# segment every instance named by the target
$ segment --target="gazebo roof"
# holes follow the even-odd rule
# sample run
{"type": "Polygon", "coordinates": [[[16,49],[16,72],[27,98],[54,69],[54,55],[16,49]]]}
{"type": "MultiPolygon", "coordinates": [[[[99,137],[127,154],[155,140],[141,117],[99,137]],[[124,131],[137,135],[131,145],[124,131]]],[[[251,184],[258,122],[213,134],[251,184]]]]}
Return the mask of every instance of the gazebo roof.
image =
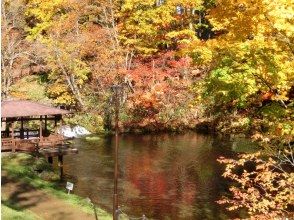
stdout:
{"type": "Polygon", "coordinates": [[[57,108],[34,102],[25,100],[14,100],[12,101],[2,101],[1,104],[1,118],[22,117],[34,116],[51,115],[60,115],[72,113],[69,111],[57,108]]]}

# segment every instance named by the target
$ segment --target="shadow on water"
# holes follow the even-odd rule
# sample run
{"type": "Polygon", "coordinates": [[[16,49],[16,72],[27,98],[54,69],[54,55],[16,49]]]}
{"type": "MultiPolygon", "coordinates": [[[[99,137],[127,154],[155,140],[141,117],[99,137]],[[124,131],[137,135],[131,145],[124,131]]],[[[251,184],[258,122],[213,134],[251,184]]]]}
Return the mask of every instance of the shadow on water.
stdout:
{"type": "MultiPolygon", "coordinates": [[[[219,156],[232,157],[236,154],[232,149],[237,148],[235,143],[212,136],[201,135],[194,133],[185,134],[135,135],[124,135],[120,137],[119,160],[119,202],[123,211],[132,216],[140,216],[145,215],[154,219],[226,219],[239,216],[237,213],[229,213],[215,202],[222,195],[227,192],[228,184],[221,176],[223,168],[216,160],[219,156]]],[[[113,157],[115,141],[114,137],[106,137],[93,141],[82,139],[74,139],[74,146],[80,150],[78,156],[65,156],[65,179],[75,183],[74,193],[84,197],[90,197],[95,203],[111,212],[112,206],[113,180],[113,157]]]]}

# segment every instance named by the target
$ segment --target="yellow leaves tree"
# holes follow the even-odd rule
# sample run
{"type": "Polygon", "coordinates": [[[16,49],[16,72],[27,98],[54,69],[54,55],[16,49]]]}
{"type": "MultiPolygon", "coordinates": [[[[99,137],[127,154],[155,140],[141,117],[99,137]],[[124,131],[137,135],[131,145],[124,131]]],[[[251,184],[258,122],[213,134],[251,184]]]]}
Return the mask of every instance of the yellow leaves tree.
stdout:
{"type": "Polygon", "coordinates": [[[47,31],[55,24],[54,20],[54,16],[58,15],[64,15],[65,13],[66,6],[70,3],[68,0],[34,0],[29,0],[27,4],[27,9],[25,15],[32,20],[30,22],[32,27],[29,30],[29,38],[31,39],[42,38],[47,31]]]}
{"type": "Polygon", "coordinates": [[[207,17],[213,27],[214,34],[214,39],[204,42],[196,41],[191,43],[186,52],[192,56],[197,64],[203,65],[210,69],[206,82],[202,83],[204,86],[205,101],[208,101],[211,106],[217,105],[226,106],[232,110],[240,108],[253,108],[252,104],[258,102],[259,97],[258,93],[263,94],[269,92],[273,94],[271,100],[277,101],[283,108],[287,108],[287,104],[291,106],[290,91],[294,84],[294,75],[292,71],[294,63],[293,56],[293,37],[294,17],[290,15],[294,13],[292,1],[255,1],[239,0],[235,1],[231,0],[218,0],[213,8],[209,9],[207,17]],[[210,102],[206,99],[210,96],[210,102]]]}
{"type": "Polygon", "coordinates": [[[219,38],[228,42],[237,41],[243,41],[255,39],[262,44],[273,43],[277,41],[283,44],[284,48],[283,49],[290,50],[293,54],[294,19],[293,12],[294,14],[293,1],[284,0],[280,1],[276,0],[271,1],[267,0],[258,1],[256,0],[239,0],[235,1],[229,0],[216,0],[216,7],[210,9],[207,17],[213,26],[214,31],[219,34],[219,38]],[[288,49],[284,47],[288,47],[288,49]]]}
{"type": "Polygon", "coordinates": [[[29,38],[38,42],[42,45],[42,51],[45,55],[46,63],[50,70],[49,77],[50,83],[48,87],[48,95],[55,100],[56,104],[71,105],[76,105],[81,109],[85,108],[84,94],[85,88],[85,83],[89,80],[92,69],[88,57],[92,57],[96,58],[97,52],[95,36],[99,31],[94,22],[90,20],[91,8],[88,1],[83,2],[66,0],[44,1],[33,0],[28,3],[27,15],[33,23],[29,31],[29,38]]]}
{"type": "Polygon", "coordinates": [[[33,41],[37,42],[41,45],[47,67],[51,70],[49,74],[50,86],[48,89],[48,95],[55,100],[56,104],[61,104],[71,106],[75,105],[82,109],[86,108],[89,104],[89,96],[93,96],[93,92],[105,95],[105,90],[109,85],[119,74],[119,69],[123,66],[128,66],[128,56],[126,63],[118,39],[114,14],[117,6],[115,1],[108,0],[102,1],[92,1],[62,0],[48,1],[30,0],[27,6],[26,16],[31,24],[28,38],[33,41]]]}
{"type": "Polygon", "coordinates": [[[160,0],[156,1],[150,0],[145,1],[127,0],[122,5],[121,10],[118,15],[121,22],[119,28],[121,36],[121,39],[124,45],[135,48],[136,52],[148,55],[155,53],[158,51],[166,49],[177,49],[178,46],[182,44],[187,44],[196,39],[197,39],[196,32],[197,26],[200,18],[199,13],[204,11],[203,1],[193,1],[189,0],[185,1],[174,0],[168,1],[160,0]]]}

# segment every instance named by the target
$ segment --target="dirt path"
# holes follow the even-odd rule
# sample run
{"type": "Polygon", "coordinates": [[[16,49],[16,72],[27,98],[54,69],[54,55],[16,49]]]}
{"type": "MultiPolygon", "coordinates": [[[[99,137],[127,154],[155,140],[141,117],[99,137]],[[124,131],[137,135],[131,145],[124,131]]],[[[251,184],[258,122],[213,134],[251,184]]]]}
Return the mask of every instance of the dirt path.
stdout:
{"type": "Polygon", "coordinates": [[[95,220],[94,214],[92,215],[85,213],[79,209],[42,191],[34,188],[26,184],[10,179],[2,172],[2,187],[1,191],[4,198],[7,199],[17,206],[22,209],[27,209],[33,212],[42,219],[49,220],[95,220]]]}

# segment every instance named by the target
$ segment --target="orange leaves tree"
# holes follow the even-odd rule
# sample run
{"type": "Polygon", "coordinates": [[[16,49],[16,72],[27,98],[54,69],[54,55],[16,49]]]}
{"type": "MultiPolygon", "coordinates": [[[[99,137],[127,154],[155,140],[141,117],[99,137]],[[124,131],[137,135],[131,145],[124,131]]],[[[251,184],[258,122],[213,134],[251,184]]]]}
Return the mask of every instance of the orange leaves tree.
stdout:
{"type": "Polygon", "coordinates": [[[150,130],[155,130],[160,129],[164,130],[169,129],[176,129],[182,127],[189,127],[188,121],[191,122],[194,112],[189,106],[193,101],[193,96],[189,89],[191,85],[191,78],[190,74],[191,68],[191,60],[188,58],[177,58],[174,52],[169,52],[147,58],[142,57],[135,60],[131,69],[127,71],[126,76],[131,83],[134,91],[129,97],[126,111],[128,116],[125,120],[126,126],[136,128],[134,127],[150,130]]]}
{"type": "Polygon", "coordinates": [[[262,219],[265,217],[274,217],[291,216],[291,211],[293,211],[294,197],[294,173],[292,172],[294,167],[293,152],[293,146],[289,146],[278,154],[277,157],[264,157],[260,152],[252,154],[243,154],[238,157],[238,159],[230,159],[220,158],[219,162],[226,164],[225,173],[224,171],[223,176],[230,179],[235,183],[230,188],[231,196],[225,197],[218,201],[219,204],[227,204],[229,210],[234,210],[242,208],[246,208],[251,216],[256,219],[262,219]]]}

